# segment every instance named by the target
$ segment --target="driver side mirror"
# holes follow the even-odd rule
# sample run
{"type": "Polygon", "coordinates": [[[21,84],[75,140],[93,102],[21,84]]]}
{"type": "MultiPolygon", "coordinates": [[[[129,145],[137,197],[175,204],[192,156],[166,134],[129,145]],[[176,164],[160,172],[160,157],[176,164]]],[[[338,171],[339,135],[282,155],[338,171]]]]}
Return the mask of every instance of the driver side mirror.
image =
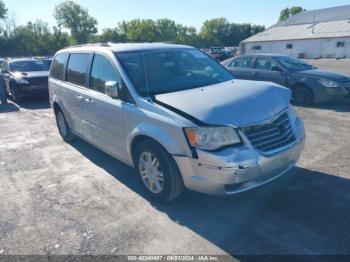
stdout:
{"type": "Polygon", "coordinates": [[[121,84],[119,82],[113,81],[109,81],[105,83],[105,93],[109,96],[114,99],[118,99],[119,98],[119,94],[121,89],[121,84]]]}

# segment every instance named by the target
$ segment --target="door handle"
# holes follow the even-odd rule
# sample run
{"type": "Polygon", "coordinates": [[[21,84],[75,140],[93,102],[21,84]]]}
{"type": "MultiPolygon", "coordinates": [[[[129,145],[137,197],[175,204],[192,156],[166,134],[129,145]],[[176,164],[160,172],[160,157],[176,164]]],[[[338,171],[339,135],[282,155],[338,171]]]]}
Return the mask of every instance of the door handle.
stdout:
{"type": "Polygon", "coordinates": [[[85,102],[89,103],[93,103],[93,99],[91,98],[87,98],[86,97],[85,102]]]}
{"type": "Polygon", "coordinates": [[[78,101],[82,101],[83,99],[83,97],[81,96],[76,96],[76,98],[78,101]]]}

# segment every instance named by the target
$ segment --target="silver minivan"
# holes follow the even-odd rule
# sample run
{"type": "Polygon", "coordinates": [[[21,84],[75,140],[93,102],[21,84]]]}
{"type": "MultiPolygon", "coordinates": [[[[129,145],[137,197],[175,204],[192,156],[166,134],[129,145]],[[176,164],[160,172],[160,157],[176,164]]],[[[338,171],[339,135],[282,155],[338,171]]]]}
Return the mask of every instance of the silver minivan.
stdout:
{"type": "Polygon", "coordinates": [[[267,183],[286,173],[296,164],[304,147],[305,135],[303,122],[290,104],[291,90],[272,83],[237,80],[223,67],[205,54],[187,45],[148,44],[96,44],[71,47],[60,51],[56,54],[50,71],[49,84],[50,102],[54,110],[60,135],[68,143],[77,136],[83,139],[128,165],[135,167],[149,194],[156,200],[169,201],[179,196],[185,188],[209,194],[228,195],[245,191],[267,183]]]}

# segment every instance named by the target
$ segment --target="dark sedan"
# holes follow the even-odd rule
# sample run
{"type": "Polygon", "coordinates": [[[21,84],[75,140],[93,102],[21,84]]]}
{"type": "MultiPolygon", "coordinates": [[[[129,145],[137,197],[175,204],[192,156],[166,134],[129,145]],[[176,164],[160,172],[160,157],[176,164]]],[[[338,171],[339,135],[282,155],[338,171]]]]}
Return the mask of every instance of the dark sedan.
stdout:
{"type": "Polygon", "coordinates": [[[5,82],[5,86],[7,95],[11,95],[14,102],[18,103],[22,101],[23,96],[29,95],[42,94],[48,94],[48,73],[51,63],[51,59],[24,58],[7,58],[4,62],[1,68],[2,76],[5,82]]]}
{"type": "Polygon", "coordinates": [[[243,79],[261,81],[270,81],[287,87],[291,89],[293,94],[293,103],[297,105],[310,105],[314,103],[319,103],[344,98],[350,91],[350,77],[337,73],[321,70],[308,64],[301,60],[295,59],[288,56],[269,54],[257,54],[253,55],[242,56],[229,59],[221,63],[238,79],[243,79]]]}

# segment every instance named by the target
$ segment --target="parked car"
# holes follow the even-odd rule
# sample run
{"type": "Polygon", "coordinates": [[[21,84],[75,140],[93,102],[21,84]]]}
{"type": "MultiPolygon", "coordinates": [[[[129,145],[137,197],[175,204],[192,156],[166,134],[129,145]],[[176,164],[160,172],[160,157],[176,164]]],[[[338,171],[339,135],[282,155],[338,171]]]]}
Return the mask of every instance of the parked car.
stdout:
{"type": "Polygon", "coordinates": [[[96,44],[67,48],[56,53],[50,72],[49,81],[50,102],[55,113],[59,133],[65,141],[70,142],[76,136],[80,137],[137,170],[148,193],[157,200],[169,201],[180,195],[185,188],[209,194],[230,195],[251,189],[266,183],[284,174],[292,168],[299,158],[304,146],[304,127],[302,121],[289,103],[291,94],[290,90],[271,83],[237,80],[222,66],[198,50],[187,46],[162,44],[96,44]]]}
{"type": "Polygon", "coordinates": [[[48,74],[50,65],[46,59],[26,58],[9,58],[4,60],[2,67],[2,74],[5,81],[6,89],[7,93],[12,96],[13,100],[17,103],[21,102],[22,98],[27,95],[48,94],[48,74]]]}
{"type": "Polygon", "coordinates": [[[292,90],[294,104],[305,106],[337,99],[342,99],[350,92],[350,77],[337,73],[321,70],[314,67],[301,60],[295,59],[285,55],[263,54],[252,55],[242,56],[227,60],[222,63],[227,69],[231,71],[235,78],[262,81],[270,81],[289,88],[292,90]]]}
{"type": "Polygon", "coordinates": [[[223,61],[227,59],[232,56],[232,55],[223,48],[219,47],[213,47],[208,50],[207,54],[214,59],[219,62],[223,61]]]}

